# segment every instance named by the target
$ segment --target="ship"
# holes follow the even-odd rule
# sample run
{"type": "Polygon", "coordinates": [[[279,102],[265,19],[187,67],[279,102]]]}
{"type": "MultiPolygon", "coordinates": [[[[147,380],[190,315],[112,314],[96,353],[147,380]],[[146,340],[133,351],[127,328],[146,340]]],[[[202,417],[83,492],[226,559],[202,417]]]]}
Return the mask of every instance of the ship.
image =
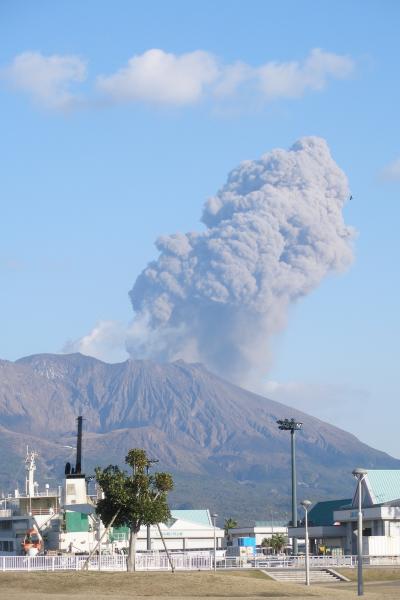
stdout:
{"type": "Polygon", "coordinates": [[[78,427],[75,465],[66,464],[63,483],[52,490],[47,482],[42,490],[35,479],[36,461],[39,453],[26,447],[25,465],[26,475],[24,493],[17,490],[0,498],[0,556],[21,555],[35,556],[41,554],[62,553],[66,552],[87,554],[93,550],[98,540],[99,523],[95,513],[95,506],[97,499],[97,492],[95,487],[89,495],[89,483],[92,478],[86,477],[82,470],[82,416],[77,419],[78,427]],[[93,507],[89,514],[84,514],[75,510],[69,510],[64,507],[69,506],[73,509],[82,505],[93,507]]]}
{"type": "MultiPolygon", "coordinates": [[[[77,423],[76,461],[74,465],[66,462],[62,484],[51,490],[49,484],[45,484],[44,489],[35,481],[36,461],[38,453],[27,447],[25,461],[26,477],[24,494],[17,490],[1,499],[0,518],[0,556],[22,555],[31,556],[63,554],[90,555],[94,552],[107,554],[126,553],[129,545],[129,528],[125,526],[106,528],[96,513],[96,504],[103,494],[93,477],[87,477],[82,470],[82,416],[78,416],[77,423]]],[[[148,527],[142,526],[138,536],[137,551],[165,551],[165,539],[171,551],[211,551],[216,540],[218,549],[222,546],[224,531],[216,526],[208,509],[177,509],[171,511],[171,518],[165,523],[148,527]]]]}

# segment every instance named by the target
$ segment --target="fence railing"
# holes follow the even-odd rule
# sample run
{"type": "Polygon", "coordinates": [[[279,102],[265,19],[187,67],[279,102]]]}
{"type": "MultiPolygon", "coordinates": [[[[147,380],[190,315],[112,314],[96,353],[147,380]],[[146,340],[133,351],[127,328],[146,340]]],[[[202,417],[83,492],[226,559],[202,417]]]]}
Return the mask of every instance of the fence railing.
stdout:
{"type": "MultiPolygon", "coordinates": [[[[42,571],[81,570],[86,562],[87,556],[81,555],[77,556],[65,554],[61,556],[0,556],[0,571],[42,571]]],[[[172,555],[172,561],[176,570],[206,570],[212,568],[212,556],[208,555],[187,554],[172,555]]],[[[94,570],[125,571],[127,567],[127,555],[110,555],[92,556],[89,561],[88,568],[94,570]]],[[[146,571],[151,570],[170,570],[170,565],[166,553],[142,554],[136,554],[136,570],[146,571]]]]}
{"type": "MultiPolygon", "coordinates": [[[[39,571],[82,570],[88,556],[64,554],[60,556],[38,556],[34,557],[22,556],[0,556],[0,571],[39,571]]],[[[232,558],[217,558],[215,566],[219,569],[263,568],[275,569],[273,568],[305,569],[304,557],[266,557],[258,556],[252,559],[232,558]]],[[[183,553],[172,553],[171,557],[175,570],[208,570],[213,569],[213,553],[181,552],[183,553]]],[[[158,570],[163,572],[171,569],[168,558],[164,552],[154,552],[150,553],[137,553],[136,558],[136,569],[140,571],[158,570]]],[[[100,556],[96,555],[90,558],[88,566],[89,570],[126,571],[127,555],[117,554],[110,555],[104,554],[100,556]]],[[[345,555],[347,556],[310,556],[310,568],[327,567],[355,567],[357,563],[357,556],[345,555]]],[[[363,564],[367,566],[400,566],[400,556],[363,556],[363,564]]]]}

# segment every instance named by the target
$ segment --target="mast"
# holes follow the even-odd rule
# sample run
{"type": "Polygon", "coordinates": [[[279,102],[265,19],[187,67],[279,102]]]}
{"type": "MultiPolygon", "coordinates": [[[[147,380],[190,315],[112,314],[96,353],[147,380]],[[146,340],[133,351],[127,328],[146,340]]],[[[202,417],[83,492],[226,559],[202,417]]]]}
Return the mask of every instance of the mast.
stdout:
{"type": "Polygon", "coordinates": [[[27,450],[25,462],[26,466],[26,487],[25,491],[27,496],[32,497],[35,495],[34,477],[34,473],[36,469],[35,458],[39,455],[34,451],[30,451],[27,445],[27,450]]]}

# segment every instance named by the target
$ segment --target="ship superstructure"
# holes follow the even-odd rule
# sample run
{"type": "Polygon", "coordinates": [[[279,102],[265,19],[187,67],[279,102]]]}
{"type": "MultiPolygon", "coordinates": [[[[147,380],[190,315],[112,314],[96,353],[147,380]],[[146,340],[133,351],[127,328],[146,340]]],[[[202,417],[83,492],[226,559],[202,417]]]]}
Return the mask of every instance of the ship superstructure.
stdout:
{"type": "MultiPolygon", "coordinates": [[[[0,520],[0,555],[24,554],[30,543],[25,540],[30,536],[33,540],[42,536],[40,532],[44,530],[48,532],[55,528],[59,518],[61,485],[58,489],[51,489],[47,483],[44,490],[39,490],[39,486],[35,479],[37,453],[27,447],[26,452],[25,465],[26,469],[25,492],[21,493],[17,490],[1,499],[0,520]]],[[[35,541],[36,553],[42,550],[42,546],[35,541]]],[[[36,554],[31,550],[30,554],[36,554]]]]}
{"type": "Polygon", "coordinates": [[[78,417],[78,430],[76,454],[76,462],[74,468],[67,462],[63,484],[52,490],[47,483],[43,491],[35,480],[37,452],[27,447],[25,461],[26,476],[25,481],[25,492],[21,493],[17,490],[1,499],[0,510],[0,555],[14,555],[43,553],[64,551],[71,552],[88,552],[96,545],[97,525],[95,517],[75,510],[66,510],[65,506],[78,509],[80,505],[94,505],[88,493],[88,482],[82,471],[82,417],[78,417]]]}

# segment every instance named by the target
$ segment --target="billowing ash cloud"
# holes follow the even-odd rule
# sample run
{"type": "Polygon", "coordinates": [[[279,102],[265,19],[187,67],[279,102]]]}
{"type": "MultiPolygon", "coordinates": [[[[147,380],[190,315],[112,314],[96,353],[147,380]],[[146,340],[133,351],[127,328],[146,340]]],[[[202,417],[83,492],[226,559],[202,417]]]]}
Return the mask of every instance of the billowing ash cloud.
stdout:
{"type": "Polygon", "coordinates": [[[227,182],[217,195],[206,202],[202,218],[207,230],[200,233],[179,233],[160,237],[156,243],[160,256],[141,273],[130,292],[131,301],[136,314],[127,342],[128,350],[133,357],[149,357],[160,360],[182,359],[202,362],[212,370],[237,381],[243,381],[253,371],[265,371],[267,366],[269,338],[284,327],[289,305],[313,290],[328,272],[344,270],[351,262],[353,229],[344,224],[342,210],[349,193],[347,178],[333,160],[325,140],[314,137],[299,139],[288,151],[277,149],[254,161],[245,161],[229,174],[227,182]]]}

